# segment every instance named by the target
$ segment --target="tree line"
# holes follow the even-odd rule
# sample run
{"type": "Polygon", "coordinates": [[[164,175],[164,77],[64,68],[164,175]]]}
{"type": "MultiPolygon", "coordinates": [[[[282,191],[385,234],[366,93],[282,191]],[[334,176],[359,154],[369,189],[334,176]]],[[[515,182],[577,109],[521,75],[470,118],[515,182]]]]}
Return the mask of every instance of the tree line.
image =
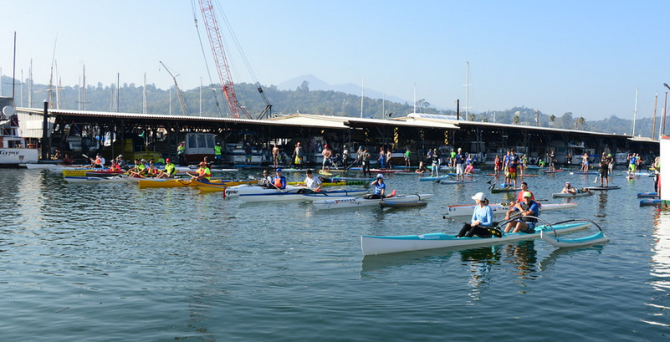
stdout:
{"type": "MultiPolygon", "coordinates": [[[[190,89],[182,92],[187,112],[183,113],[180,105],[178,91],[174,86],[166,90],[157,88],[154,84],[147,84],[145,92],[142,86],[126,83],[120,88],[113,84],[106,86],[99,82],[95,85],[87,85],[84,92],[80,86],[51,87],[52,108],[79,110],[144,113],[144,97],[146,93],[146,113],[218,117],[230,117],[230,111],[219,85],[213,84],[206,87],[190,89]]],[[[361,106],[361,96],[336,91],[310,90],[307,80],[294,90],[279,90],[276,86],[262,87],[262,91],[272,105],[272,115],[287,115],[296,113],[381,119],[402,117],[414,112],[414,103],[400,103],[365,97],[361,106]]],[[[464,117],[465,113],[460,113],[462,119],[474,121],[524,125],[631,135],[633,127],[632,120],[619,118],[614,116],[601,120],[589,121],[582,117],[573,117],[573,113],[547,114],[527,107],[515,107],[505,110],[468,113],[468,118],[464,117]]],[[[267,106],[259,94],[259,85],[247,83],[235,84],[236,93],[239,101],[254,119],[267,106]]],[[[33,84],[32,104],[28,104],[29,79],[20,91],[21,84],[17,81],[15,93],[15,106],[42,108],[44,100],[48,98],[49,86],[42,84],[33,84]]],[[[661,118],[657,118],[654,126],[653,118],[643,118],[637,120],[635,127],[635,136],[651,137],[653,125],[657,137],[661,118]]],[[[417,111],[423,113],[457,116],[455,111],[434,108],[427,99],[418,99],[416,105],[417,111]]],[[[2,96],[11,96],[12,79],[2,75],[2,96]]]]}

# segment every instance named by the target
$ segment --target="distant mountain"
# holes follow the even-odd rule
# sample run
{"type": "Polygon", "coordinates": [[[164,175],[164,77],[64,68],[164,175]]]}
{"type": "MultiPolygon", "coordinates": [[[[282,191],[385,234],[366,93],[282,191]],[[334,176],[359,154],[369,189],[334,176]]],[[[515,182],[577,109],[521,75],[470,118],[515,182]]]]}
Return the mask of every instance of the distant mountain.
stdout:
{"type": "MultiPolygon", "coordinates": [[[[348,94],[360,96],[361,94],[361,86],[353,83],[349,83],[337,85],[331,85],[321,80],[313,75],[302,75],[277,85],[277,90],[286,90],[293,91],[300,87],[304,81],[308,82],[310,91],[318,90],[329,91],[343,92],[348,94]]],[[[385,93],[366,88],[364,90],[364,96],[373,99],[382,99],[385,97],[386,101],[401,103],[411,103],[413,102],[393,96],[388,95],[384,96],[385,93]]]]}

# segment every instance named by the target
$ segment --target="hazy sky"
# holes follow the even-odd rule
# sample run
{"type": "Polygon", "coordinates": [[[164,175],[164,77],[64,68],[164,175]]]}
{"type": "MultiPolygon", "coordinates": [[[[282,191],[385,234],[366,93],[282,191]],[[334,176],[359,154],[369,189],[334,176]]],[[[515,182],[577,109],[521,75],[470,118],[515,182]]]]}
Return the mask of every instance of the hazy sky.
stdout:
{"type": "MultiPolygon", "coordinates": [[[[560,116],[567,112],[593,120],[612,116],[633,119],[636,90],[639,86],[638,118],[653,116],[655,95],[658,91],[658,116],[662,113],[666,88],[662,84],[670,81],[670,76],[664,62],[670,55],[670,1],[421,1],[367,0],[309,1],[287,0],[215,1],[216,12],[235,82],[259,82],[264,86],[275,85],[299,76],[311,74],[330,84],[364,83],[367,88],[412,101],[416,84],[417,97],[441,108],[455,108],[455,100],[460,99],[462,108],[466,105],[466,62],[469,62],[469,104],[472,111],[503,110],[518,106],[540,109],[544,113],[560,116]],[[235,45],[226,23],[231,26],[244,54],[235,45]],[[242,56],[247,58],[255,79],[248,70],[242,56]]],[[[27,78],[31,59],[35,82],[48,84],[53,60],[62,84],[73,86],[81,82],[82,69],[85,64],[87,85],[116,83],[119,72],[121,82],[141,86],[145,72],[148,83],[167,90],[174,81],[158,62],[162,60],[176,77],[182,89],[190,89],[219,80],[197,1],[147,0],[84,1],[80,0],[0,0],[0,66],[3,75],[12,76],[13,34],[17,33],[16,76],[27,78]],[[198,19],[200,35],[211,73],[207,72],[193,15],[198,19]]]]}

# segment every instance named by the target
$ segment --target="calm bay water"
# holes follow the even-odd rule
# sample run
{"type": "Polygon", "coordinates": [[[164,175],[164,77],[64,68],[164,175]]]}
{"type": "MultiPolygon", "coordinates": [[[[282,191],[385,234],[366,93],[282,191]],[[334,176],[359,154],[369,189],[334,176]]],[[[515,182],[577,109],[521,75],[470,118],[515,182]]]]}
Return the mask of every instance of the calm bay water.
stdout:
{"type": "MultiPolygon", "coordinates": [[[[653,191],[652,178],[645,177],[630,182],[618,174],[612,182],[623,188],[577,199],[578,209],[545,213],[541,216],[551,222],[569,218],[589,218],[601,225],[612,241],[604,246],[566,250],[554,248],[540,240],[465,250],[435,250],[362,258],[359,235],[399,235],[443,231],[456,234],[462,224],[442,219],[445,205],[471,203],[470,195],[487,189],[491,177],[481,176],[477,182],[461,185],[445,185],[418,181],[415,175],[392,175],[386,178],[388,187],[401,193],[436,193],[426,208],[405,210],[371,208],[356,210],[317,211],[307,203],[244,204],[237,199],[224,200],[218,193],[201,194],[190,188],[141,189],[135,184],[68,185],[59,173],[31,170],[0,170],[0,287],[3,291],[0,315],[0,340],[9,341],[428,341],[497,339],[503,341],[601,341],[622,340],[651,341],[666,340],[669,333],[670,214],[651,207],[638,207],[637,192],[653,191]]],[[[567,179],[577,186],[592,186],[594,177],[563,174],[526,178],[537,198],[552,201],[550,193],[559,191],[567,179]]],[[[492,202],[508,200],[505,194],[488,195],[492,202]]],[[[303,178],[302,174],[288,174],[289,178],[303,178]]],[[[250,173],[241,172],[238,176],[245,179],[250,173]]]]}

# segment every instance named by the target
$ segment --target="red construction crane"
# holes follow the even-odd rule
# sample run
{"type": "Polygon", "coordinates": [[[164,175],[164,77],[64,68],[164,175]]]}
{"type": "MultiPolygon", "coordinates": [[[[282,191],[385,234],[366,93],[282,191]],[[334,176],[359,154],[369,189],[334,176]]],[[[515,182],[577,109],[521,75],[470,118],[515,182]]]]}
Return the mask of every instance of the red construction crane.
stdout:
{"type": "Polygon", "coordinates": [[[243,106],[241,106],[236,97],[234,85],[232,79],[230,69],[226,57],[222,41],[211,0],[199,0],[199,4],[202,12],[203,18],[209,39],[220,80],[222,86],[222,90],[225,96],[233,118],[239,118],[239,112],[242,111],[248,119],[252,118],[243,106]]]}

